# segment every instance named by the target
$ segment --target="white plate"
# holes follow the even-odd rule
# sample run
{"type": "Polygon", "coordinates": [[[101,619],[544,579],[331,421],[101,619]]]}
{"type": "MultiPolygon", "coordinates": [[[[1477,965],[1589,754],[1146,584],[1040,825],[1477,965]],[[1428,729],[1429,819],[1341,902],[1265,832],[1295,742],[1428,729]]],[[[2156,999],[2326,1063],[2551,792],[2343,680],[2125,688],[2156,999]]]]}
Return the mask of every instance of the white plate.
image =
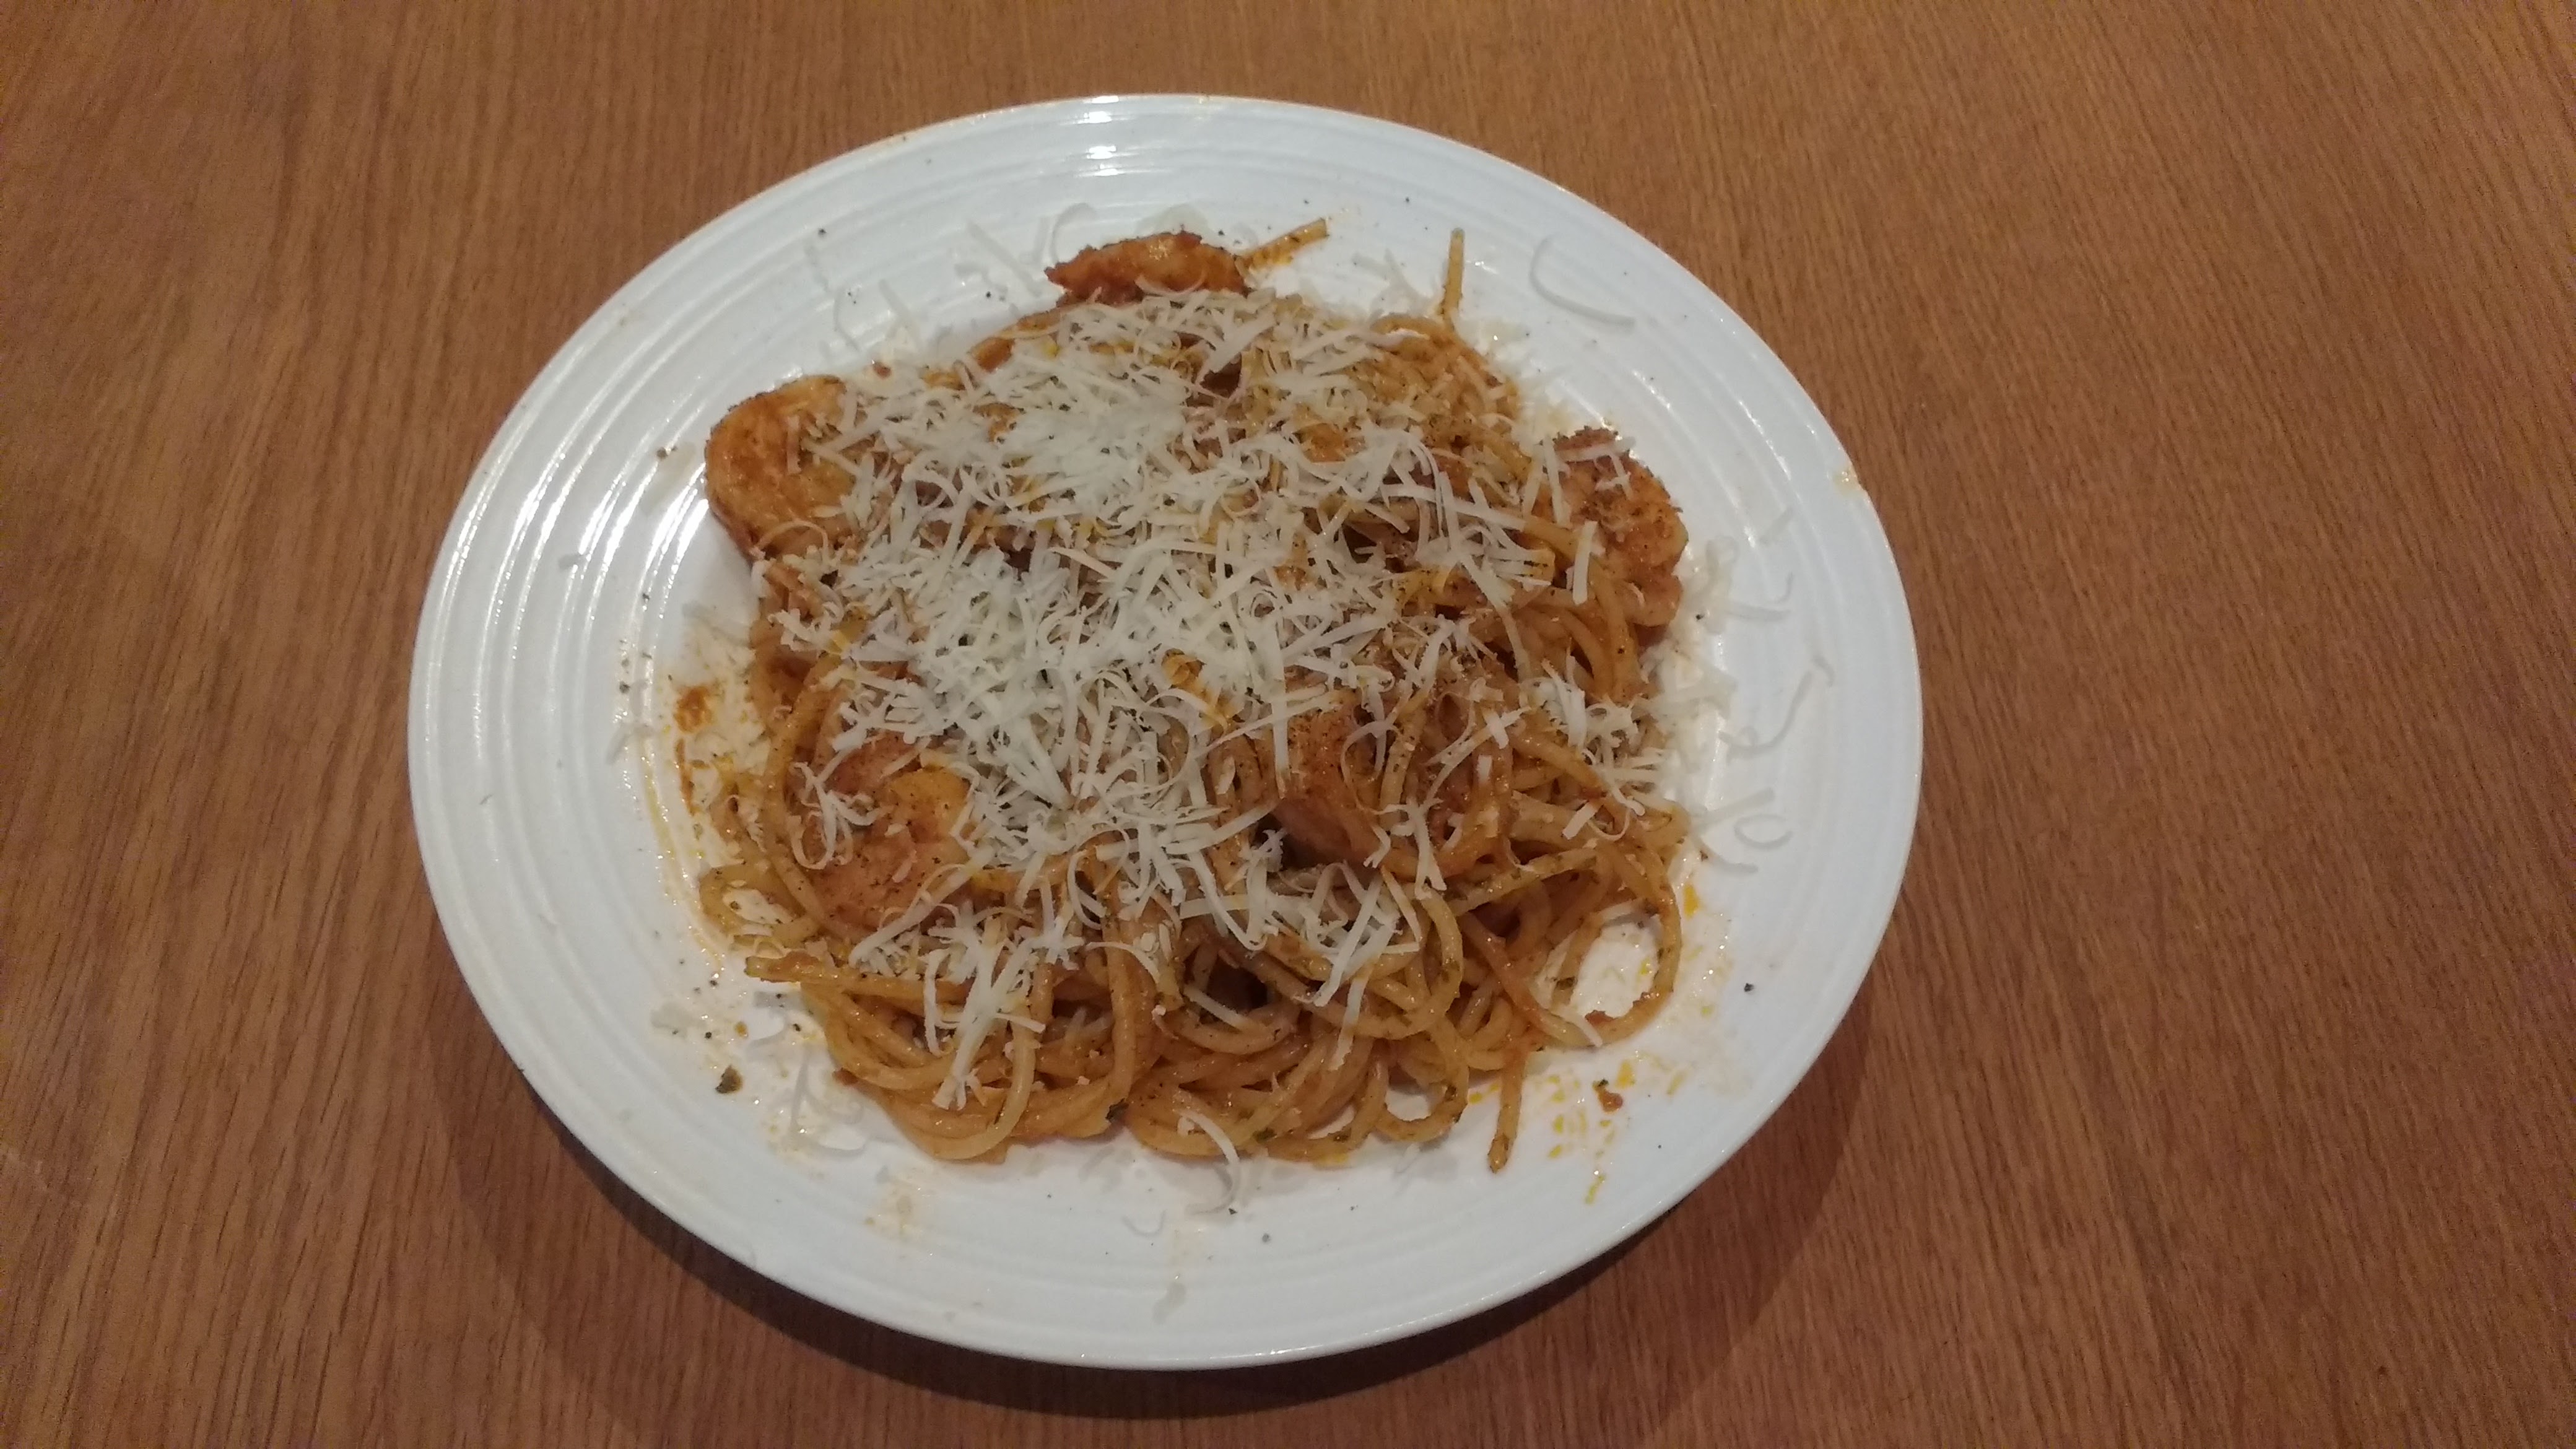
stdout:
{"type": "Polygon", "coordinates": [[[1314,1355],[1418,1332],[1527,1291],[1621,1242],[1702,1182],[1756,1130],[1814,1061],[1860,985],[1890,912],[1910,839],[1919,773],[1919,684],[1900,584],[1873,511],[1824,420],[1768,349],[1688,272],[1608,215],[1536,176],[1447,140],[1373,120],[1273,103],[1127,96],[1029,107],[946,123],[846,154],[737,207],[650,265],[581,328],[530,387],[483,458],[445,539],[416,643],[409,744],[418,839],[451,948],[495,1032],[548,1106],[608,1168],[675,1221],[750,1267],[826,1303],[936,1340],[1041,1360],[1127,1366],[1208,1366],[1314,1355]],[[697,460],[708,426],[744,395],[886,344],[906,312],[924,332],[985,324],[1033,307],[1037,255],[1152,228],[1179,206],[1235,244],[1326,216],[1334,234],[1281,284],[1360,307],[1384,291],[1386,258],[1431,289],[1453,225],[1469,236],[1468,318],[1524,329],[1513,349],[1571,411],[1610,418],[1675,490],[1698,545],[1732,557],[1732,612],[1717,651],[1739,687],[1706,800],[1751,804],[1712,834],[1739,869],[1703,875],[1686,991],[1633,1049],[1550,1066],[1510,1169],[1483,1171],[1490,1101],[1432,1151],[1374,1150],[1340,1171],[1264,1165],[1234,1213],[1193,1213],[1218,1190],[1211,1171],[1154,1161],[1126,1142],[1015,1149],[1000,1167],[935,1166],[887,1131],[848,1157],[811,1149],[778,1122],[789,1046],[734,1037],[733,1021],[774,1028],[738,977],[706,988],[716,958],[685,902],[665,820],[667,708],[703,618],[748,619],[746,570],[705,515],[697,460]],[[1625,1108],[1605,1116],[1583,1085],[1628,1065],[1625,1108]],[[749,1091],[710,1090],[729,1061],[751,1076],[749,1091]]]}

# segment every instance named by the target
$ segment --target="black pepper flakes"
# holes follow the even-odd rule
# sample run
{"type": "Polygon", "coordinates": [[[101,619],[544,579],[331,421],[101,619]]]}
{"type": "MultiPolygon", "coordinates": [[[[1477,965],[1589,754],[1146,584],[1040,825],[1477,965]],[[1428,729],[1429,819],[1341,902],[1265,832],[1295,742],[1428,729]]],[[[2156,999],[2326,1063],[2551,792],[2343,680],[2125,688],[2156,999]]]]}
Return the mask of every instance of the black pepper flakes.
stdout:
{"type": "Polygon", "coordinates": [[[717,1080],[714,1090],[719,1094],[731,1094],[739,1091],[744,1083],[738,1068],[727,1066],[717,1080]]]}

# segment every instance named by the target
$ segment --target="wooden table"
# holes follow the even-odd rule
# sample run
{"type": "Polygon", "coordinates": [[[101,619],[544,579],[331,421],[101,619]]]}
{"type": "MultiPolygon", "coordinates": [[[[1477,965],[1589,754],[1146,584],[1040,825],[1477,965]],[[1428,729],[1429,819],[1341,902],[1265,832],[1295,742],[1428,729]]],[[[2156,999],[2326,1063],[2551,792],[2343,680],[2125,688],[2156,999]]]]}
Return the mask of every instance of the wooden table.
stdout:
{"type": "Polygon", "coordinates": [[[2576,411],[2570,12],[2552,4],[1878,4],[1264,4],[1165,5],[166,7],[7,5],[0,44],[0,1442],[49,1443],[2539,1444],[2576,1434],[2576,411]],[[708,217],[785,174],[900,128],[1033,97],[1160,89],[1282,95],[1429,126],[1549,174],[1624,218],[1701,274],[1777,348],[1837,425],[1887,521],[1921,637],[1928,753],[1912,871],[1870,986],[1815,1073],[1747,1150],[1657,1227],[1576,1280],[1448,1332],[1335,1361],[1192,1377],[1033,1369],[905,1339],[751,1277],[654,1215],[552,1127],[478,1017],[443,944],[413,847],[404,772],[405,672],[430,561],[475,457],[540,363],[617,284],[708,217]]]}

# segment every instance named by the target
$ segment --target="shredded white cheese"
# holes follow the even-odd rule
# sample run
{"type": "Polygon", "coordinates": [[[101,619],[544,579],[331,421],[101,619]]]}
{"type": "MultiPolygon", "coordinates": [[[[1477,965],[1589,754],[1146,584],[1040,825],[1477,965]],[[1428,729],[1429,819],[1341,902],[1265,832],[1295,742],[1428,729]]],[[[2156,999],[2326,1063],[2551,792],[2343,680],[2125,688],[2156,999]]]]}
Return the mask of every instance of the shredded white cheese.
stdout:
{"type": "MultiPolygon", "coordinates": [[[[914,903],[848,953],[854,969],[921,976],[928,1045],[953,1032],[955,1066],[937,1100],[962,1102],[981,1046],[1016,1018],[1040,964],[1068,962],[1118,914],[1132,921],[1155,898],[1213,918],[1246,946],[1288,931],[1316,944],[1331,966],[1314,999],[1347,995],[1346,1036],[1372,963],[1419,927],[1396,889],[1343,867],[1342,889],[1281,891],[1281,840],[1255,830],[1269,809],[1211,793],[1208,762],[1241,740],[1286,772],[1299,717],[1356,697],[1378,765],[1385,764],[1384,702],[1402,695],[1465,687],[1488,721],[1429,762],[1441,786],[1468,761],[1534,714],[1601,765],[1638,765],[1646,737],[1629,709],[1594,703],[1564,678],[1489,687],[1490,652],[1458,622],[1407,602],[1426,578],[1464,580],[1505,614],[1528,590],[1553,584],[1560,561],[1510,532],[1521,511],[1567,516],[1556,444],[1525,419],[1493,418],[1538,463],[1513,497],[1465,496],[1441,483],[1419,418],[1373,393],[1364,376],[1391,344],[1384,332],[1290,296],[1191,292],[1125,306],[1071,305],[1028,327],[990,368],[969,352],[850,376],[837,426],[805,443],[848,476],[853,542],[768,559],[769,581],[803,603],[771,617],[790,645],[835,656],[821,679],[842,697],[823,734],[835,763],[888,736],[964,779],[963,869],[1008,871],[1025,901],[1013,914],[948,900],[963,874],[907,881],[914,903]],[[1088,851],[1126,883],[1113,904],[1051,866],[1088,851]],[[1410,540],[1409,558],[1370,542],[1372,524],[1410,540]],[[937,1001],[941,981],[965,988],[952,1013],[937,1001]],[[1042,925],[1026,923],[1030,895],[1043,895],[1042,925]]],[[[827,767],[796,777],[819,837],[796,856],[820,864],[882,817],[882,803],[834,790],[827,767]]],[[[1417,886],[1439,888],[1428,814],[1420,802],[1384,816],[1379,838],[1417,851],[1417,886]]],[[[1585,600],[1598,530],[1583,522],[1567,582],[1585,600]]],[[[1184,993],[1220,1022],[1243,1020],[1192,986],[1184,993]]],[[[1016,268],[1023,263],[974,227],[975,240],[1016,268]]]]}

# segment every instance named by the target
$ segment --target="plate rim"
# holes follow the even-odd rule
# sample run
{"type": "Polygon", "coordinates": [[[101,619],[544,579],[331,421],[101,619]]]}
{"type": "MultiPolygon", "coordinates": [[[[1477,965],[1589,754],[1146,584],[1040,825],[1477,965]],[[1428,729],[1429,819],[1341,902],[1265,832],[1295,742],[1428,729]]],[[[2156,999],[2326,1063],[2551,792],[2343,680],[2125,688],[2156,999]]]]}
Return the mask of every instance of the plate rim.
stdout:
{"type": "Polygon", "coordinates": [[[1900,569],[1874,506],[1862,492],[1868,540],[1885,572],[1880,614],[1894,710],[1887,722],[1894,789],[1882,833],[1892,841],[1891,865],[1865,882],[1868,953],[1810,1012],[1813,1036],[1779,1055],[1796,1066],[1742,1099],[1755,1125],[1701,1173],[1631,1211],[1577,1258],[1523,1274],[1428,1313],[1301,1347],[1188,1355],[1101,1355],[1008,1343],[941,1320],[933,1304],[908,1313],[860,1306],[779,1274],[722,1237],[702,1231],[675,1186],[631,1160],[613,1131],[585,1130],[587,1111],[567,1111],[567,1092],[549,1083],[551,1063],[531,1025],[496,1007],[495,944],[474,928],[448,811],[459,808],[436,789],[439,691],[465,570],[465,547],[486,520],[541,408],[616,327],[620,311],[669,273],[698,259],[736,219],[845,170],[863,170],[903,150],[1088,107],[1129,105],[1173,115],[1194,107],[1297,123],[1392,129],[1479,169],[1502,168],[1624,231],[1668,261],[1766,367],[1796,425],[1814,434],[1849,466],[1847,451],[1807,392],[1773,350],[1699,276],[1625,222],[1561,183],[1448,136],[1379,117],[1299,103],[1197,93],[1124,93],[1038,101],[960,116],[899,132],[820,160],[731,205],[667,248],[611,293],[559,347],[521,392],[476,463],[442,538],[416,627],[405,744],[415,840],[450,953],[487,1025],[549,1113],[628,1189],[690,1235],[783,1287],[874,1323],[971,1351],[1077,1366],[1182,1369],[1283,1362],[1359,1350],[1459,1321],[1525,1295],[1629,1242],[1721,1171],[1808,1077],[1868,980],[1900,894],[1919,813],[1921,768],[1920,662],[1900,569]]]}

